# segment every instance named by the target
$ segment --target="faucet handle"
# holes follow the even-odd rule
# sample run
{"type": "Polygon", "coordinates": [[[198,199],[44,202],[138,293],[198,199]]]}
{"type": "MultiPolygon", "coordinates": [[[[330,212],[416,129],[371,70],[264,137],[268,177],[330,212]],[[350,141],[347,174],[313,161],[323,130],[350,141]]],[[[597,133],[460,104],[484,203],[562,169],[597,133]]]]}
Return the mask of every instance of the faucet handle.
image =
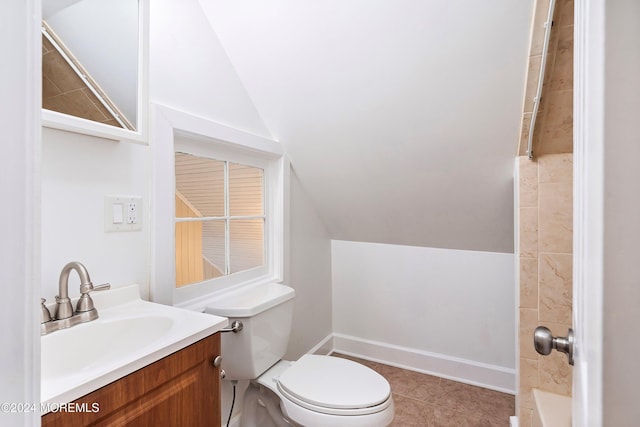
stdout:
{"type": "Polygon", "coordinates": [[[95,309],[93,301],[88,293],[95,291],[101,291],[110,289],[110,285],[111,284],[107,283],[94,287],[92,283],[81,284],[80,290],[81,292],[81,296],[77,303],[76,308],[76,312],[85,312],[90,311],[95,309]]]}
{"type": "Polygon", "coordinates": [[[47,299],[41,298],[41,324],[44,323],[48,322],[52,320],[51,315],[48,309],[45,304],[46,300],[47,299]]]}
{"type": "Polygon", "coordinates": [[[107,283],[92,287],[94,288],[90,290],[90,292],[97,291],[109,290],[111,285],[109,284],[111,283],[107,283]]]}
{"type": "Polygon", "coordinates": [[[94,286],[91,281],[80,285],[80,293],[84,295],[94,291],[98,291],[110,289],[110,284],[108,283],[103,284],[98,286],[94,286]]]}

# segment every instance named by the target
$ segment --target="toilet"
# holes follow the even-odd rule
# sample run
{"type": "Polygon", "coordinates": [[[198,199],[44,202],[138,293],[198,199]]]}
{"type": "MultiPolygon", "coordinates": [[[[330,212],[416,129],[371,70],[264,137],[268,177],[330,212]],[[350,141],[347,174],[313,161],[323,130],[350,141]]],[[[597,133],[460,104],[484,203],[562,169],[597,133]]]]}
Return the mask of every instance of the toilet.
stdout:
{"type": "Polygon", "coordinates": [[[240,423],[241,427],[287,426],[320,427],[383,427],[391,424],[395,412],[389,384],[380,374],[365,366],[350,360],[330,356],[306,354],[296,361],[281,360],[287,349],[292,319],[294,290],[286,285],[271,283],[251,286],[229,292],[206,305],[205,312],[229,318],[230,325],[235,319],[243,323],[242,331],[222,333],[222,368],[226,374],[226,380],[251,380],[244,397],[240,423]]]}

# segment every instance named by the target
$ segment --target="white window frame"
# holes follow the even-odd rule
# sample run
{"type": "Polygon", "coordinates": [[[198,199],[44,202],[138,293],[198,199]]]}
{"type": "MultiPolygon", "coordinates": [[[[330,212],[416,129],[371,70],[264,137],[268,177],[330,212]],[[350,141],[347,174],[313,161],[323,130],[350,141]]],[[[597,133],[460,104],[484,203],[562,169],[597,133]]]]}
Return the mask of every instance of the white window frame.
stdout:
{"type": "Polygon", "coordinates": [[[153,104],[151,110],[151,123],[150,144],[152,152],[153,171],[151,212],[153,217],[151,233],[152,260],[150,298],[155,302],[199,310],[219,292],[261,282],[281,282],[284,274],[285,212],[289,165],[281,145],[276,141],[251,134],[199,117],[161,105],[153,104]],[[263,266],[185,286],[176,289],[175,248],[175,155],[177,151],[218,160],[258,167],[264,170],[264,210],[265,216],[264,237],[265,261],[263,266]]]}

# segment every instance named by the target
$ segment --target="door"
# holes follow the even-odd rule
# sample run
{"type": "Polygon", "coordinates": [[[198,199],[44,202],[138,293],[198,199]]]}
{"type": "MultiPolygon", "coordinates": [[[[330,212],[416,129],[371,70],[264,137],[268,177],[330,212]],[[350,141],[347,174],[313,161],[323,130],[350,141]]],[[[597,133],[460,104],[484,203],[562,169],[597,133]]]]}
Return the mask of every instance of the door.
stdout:
{"type": "Polygon", "coordinates": [[[573,380],[573,426],[602,426],[602,270],[603,184],[603,164],[602,160],[603,142],[602,134],[603,118],[603,94],[601,90],[604,70],[601,64],[604,56],[603,44],[594,42],[599,38],[602,43],[603,21],[598,16],[603,16],[596,6],[602,6],[602,0],[576,0],[575,5],[574,58],[574,271],[573,294],[573,321],[575,337],[573,380]]]}
{"type": "Polygon", "coordinates": [[[640,261],[638,254],[640,235],[640,170],[637,163],[640,156],[637,127],[640,117],[640,50],[637,43],[640,38],[640,2],[611,0],[576,0],[575,9],[574,198],[574,298],[575,358],[573,392],[573,426],[636,426],[640,417],[640,406],[637,401],[637,384],[640,380],[640,368],[636,360],[640,347],[640,261]]]}

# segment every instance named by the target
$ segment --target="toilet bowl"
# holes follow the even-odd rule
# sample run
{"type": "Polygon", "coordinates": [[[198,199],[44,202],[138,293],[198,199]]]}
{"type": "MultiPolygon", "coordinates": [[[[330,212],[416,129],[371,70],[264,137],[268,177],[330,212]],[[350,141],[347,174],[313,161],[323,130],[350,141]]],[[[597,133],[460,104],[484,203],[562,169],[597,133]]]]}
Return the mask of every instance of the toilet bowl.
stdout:
{"type": "Polygon", "coordinates": [[[243,330],[237,333],[223,333],[222,338],[222,369],[226,370],[226,380],[250,380],[250,385],[244,397],[240,427],[300,426],[309,427],[385,427],[392,423],[394,412],[394,407],[389,384],[384,377],[368,367],[350,360],[336,357],[306,354],[295,361],[282,360],[287,346],[291,325],[294,290],[278,283],[247,287],[227,294],[206,305],[205,312],[227,317],[232,321],[237,320],[243,323],[243,330]]]}
{"type": "MultiPolygon", "coordinates": [[[[306,427],[339,427],[344,426],[357,427],[388,426],[393,419],[394,409],[389,385],[386,379],[371,369],[352,361],[335,357],[314,355],[303,355],[297,362],[280,361],[253,382],[254,386],[263,387],[269,390],[276,396],[285,419],[306,427]]],[[[248,412],[253,409],[245,408],[248,412]]]]}

